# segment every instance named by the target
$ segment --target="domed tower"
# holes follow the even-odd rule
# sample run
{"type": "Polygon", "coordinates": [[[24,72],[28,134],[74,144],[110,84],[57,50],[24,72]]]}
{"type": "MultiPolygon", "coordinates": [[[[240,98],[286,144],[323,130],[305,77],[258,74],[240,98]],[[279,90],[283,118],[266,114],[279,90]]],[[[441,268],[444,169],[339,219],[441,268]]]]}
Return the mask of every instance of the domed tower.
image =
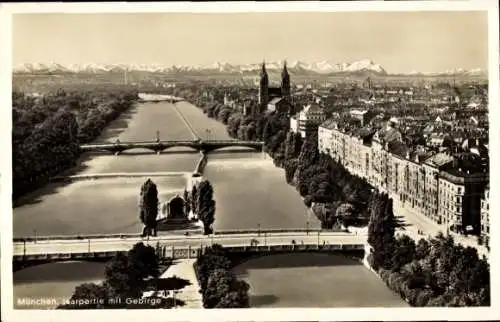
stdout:
{"type": "Polygon", "coordinates": [[[269,82],[268,75],[265,66],[265,62],[263,62],[261,71],[260,76],[259,98],[259,104],[262,109],[268,104],[269,98],[268,88],[269,82]]]}
{"type": "Polygon", "coordinates": [[[287,99],[290,103],[291,102],[290,97],[290,76],[287,70],[286,62],[285,60],[284,66],[282,71],[282,75],[281,88],[282,97],[287,99]]]}

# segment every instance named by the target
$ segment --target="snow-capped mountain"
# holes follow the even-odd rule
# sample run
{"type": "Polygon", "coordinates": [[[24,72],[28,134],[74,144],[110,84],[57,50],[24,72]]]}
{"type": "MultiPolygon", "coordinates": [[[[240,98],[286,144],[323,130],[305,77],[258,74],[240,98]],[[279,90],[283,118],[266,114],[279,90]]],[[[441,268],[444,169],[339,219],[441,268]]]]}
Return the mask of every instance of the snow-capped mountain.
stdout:
{"type": "MultiPolygon", "coordinates": [[[[168,66],[160,64],[103,64],[95,63],[63,65],[52,62],[50,63],[30,63],[17,66],[13,68],[13,73],[111,73],[115,72],[122,73],[126,71],[131,72],[166,73],[209,74],[219,73],[226,74],[256,74],[261,71],[262,63],[258,63],[238,65],[234,65],[227,62],[218,62],[208,65],[174,65],[168,66]]],[[[287,64],[288,71],[293,75],[312,74],[320,74],[324,75],[337,74],[364,74],[387,75],[386,70],[380,65],[368,59],[364,59],[348,63],[344,62],[340,63],[331,63],[327,61],[322,61],[310,63],[299,61],[288,61],[287,64]]],[[[440,75],[444,74],[449,75],[455,74],[466,75],[477,75],[484,74],[485,71],[478,69],[467,70],[459,69],[455,69],[440,73],[435,73],[432,75],[440,75]]],[[[271,73],[279,73],[283,69],[284,61],[265,62],[267,71],[271,73]]],[[[429,75],[425,73],[413,72],[409,75],[429,75]]]]}
{"type": "Polygon", "coordinates": [[[452,75],[468,75],[472,76],[479,75],[486,75],[487,73],[488,72],[480,68],[468,69],[459,68],[457,69],[446,70],[445,74],[452,75]]]}
{"type": "Polygon", "coordinates": [[[487,76],[488,72],[485,70],[480,68],[468,69],[458,68],[454,68],[456,69],[450,69],[443,72],[426,72],[412,71],[406,75],[423,76],[454,76],[452,75],[459,76],[487,76]]]}
{"type": "Polygon", "coordinates": [[[42,63],[30,63],[24,64],[15,68],[14,67],[14,72],[24,72],[28,73],[35,72],[65,72],[69,70],[65,67],[59,64],[52,62],[46,64],[42,63]]]}

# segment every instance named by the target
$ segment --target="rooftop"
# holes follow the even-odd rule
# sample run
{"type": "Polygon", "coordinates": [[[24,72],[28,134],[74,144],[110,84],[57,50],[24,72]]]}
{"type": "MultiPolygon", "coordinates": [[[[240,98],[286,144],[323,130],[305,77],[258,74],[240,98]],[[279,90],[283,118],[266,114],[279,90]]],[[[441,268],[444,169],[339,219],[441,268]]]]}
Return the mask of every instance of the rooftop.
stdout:
{"type": "Polygon", "coordinates": [[[453,161],[453,157],[450,156],[450,155],[443,153],[437,153],[424,161],[424,163],[425,163],[438,168],[453,161]]]}
{"type": "Polygon", "coordinates": [[[323,113],[323,111],[319,105],[315,103],[313,103],[304,107],[303,112],[307,114],[312,113],[323,113]]]}
{"type": "Polygon", "coordinates": [[[388,147],[387,147],[389,152],[397,155],[405,159],[408,154],[410,149],[409,148],[405,143],[398,141],[392,141],[388,143],[388,147]]]}
{"type": "Polygon", "coordinates": [[[328,119],[320,125],[320,127],[328,129],[334,129],[336,128],[337,120],[335,119],[328,119]]]}
{"type": "Polygon", "coordinates": [[[275,97],[277,98],[273,98],[271,101],[270,100],[268,104],[273,105],[274,105],[281,101],[283,98],[279,97],[275,97]]]}
{"type": "Polygon", "coordinates": [[[352,110],[350,113],[354,115],[364,115],[369,111],[365,110],[352,110]]]}

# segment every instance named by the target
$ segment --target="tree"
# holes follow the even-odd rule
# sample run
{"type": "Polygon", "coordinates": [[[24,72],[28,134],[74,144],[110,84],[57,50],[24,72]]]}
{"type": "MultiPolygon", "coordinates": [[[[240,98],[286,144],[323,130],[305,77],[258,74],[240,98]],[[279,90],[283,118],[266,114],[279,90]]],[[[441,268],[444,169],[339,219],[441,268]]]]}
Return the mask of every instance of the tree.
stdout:
{"type": "Polygon", "coordinates": [[[290,160],[298,157],[302,146],[302,138],[300,134],[291,131],[287,133],[287,135],[285,143],[285,160],[290,160]]]}
{"type": "Polygon", "coordinates": [[[312,165],[318,163],[320,155],[318,149],[318,138],[317,133],[313,132],[307,136],[304,142],[300,151],[299,157],[299,167],[312,165]]]}
{"type": "Polygon", "coordinates": [[[210,272],[208,278],[206,287],[203,292],[203,306],[206,308],[214,308],[225,295],[230,292],[230,287],[234,277],[229,270],[217,268],[210,272]]]}
{"type": "Polygon", "coordinates": [[[416,256],[416,247],[415,242],[411,238],[406,235],[404,235],[397,239],[394,248],[394,252],[392,256],[392,266],[391,270],[399,272],[402,267],[413,260],[416,256]]]}
{"type": "Polygon", "coordinates": [[[226,255],[226,251],[221,245],[215,244],[210,247],[206,248],[201,256],[199,256],[196,262],[195,267],[196,272],[202,292],[206,287],[210,273],[216,269],[222,269],[229,270],[231,267],[231,263],[226,255]]]}
{"type": "Polygon", "coordinates": [[[140,278],[146,278],[150,276],[156,278],[159,276],[158,257],[153,247],[145,245],[141,242],[134,245],[132,249],[128,253],[128,257],[129,261],[134,267],[134,268],[138,273],[140,278]]]}
{"type": "Polygon", "coordinates": [[[232,282],[231,290],[222,297],[219,301],[215,308],[246,308],[250,307],[248,292],[250,287],[245,281],[236,280],[232,282]]]}
{"type": "Polygon", "coordinates": [[[203,304],[205,308],[236,308],[249,307],[249,299],[248,294],[249,286],[246,282],[238,280],[230,270],[218,268],[212,271],[209,276],[206,287],[203,292],[203,304]]]}
{"type": "Polygon", "coordinates": [[[187,216],[188,216],[191,210],[191,203],[189,194],[187,190],[188,189],[185,189],[183,194],[184,202],[184,208],[185,206],[184,212],[186,215],[187,216]]]}
{"type": "Polygon", "coordinates": [[[421,238],[418,242],[416,246],[415,253],[415,259],[419,260],[425,258],[429,253],[430,245],[428,241],[423,238],[421,238]]]}
{"type": "Polygon", "coordinates": [[[156,185],[151,179],[147,179],[147,180],[141,187],[140,201],[139,205],[140,213],[140,219],[145,227],[143,232],[143,236],[147,235],[151,235],[156,236],[157,219],[158,211],[158,193],[156,185]]]}
{"type": "Polygon", "coordinates": [[[395,229],[395,220],[392,208],[392,199],[389,198],[387,194],[376,194],[371,198],[369,206],[371,211],[368,229],[368,241],[372,248],[374,269],[376,270],[380,267],[388,269],[392,266],[391,259],[392,252],[394,248],[395,239],[394,235],[395,229]]]}
{"type": "Polygon", "coordinates": [[[231,137],[236,137],[242,120],[242,115],[239,113],[234,113],[229,117],[227,127],[228,132],[231,137]]]}
{"type": "Polygon", "coordinates": [[[196,186],[197,185],[193,185],[191,193],[191,208],[194,214],[198,214],[198,209],[197,205],[198,197],[198,190],[196,186]]]}
{"type": "Polygon", "coordinates": [[[98,89],[94,88],[90,91],[83,89],[62,90],[50,92],[41,97],[36,98],[22,93],[13,92],[12,97],[13,125],[12,142],[13,158],[16,162],[13,167],[13,195],[14,199],[36,188],[50,177],[74,165],[80,154],[79,143],[85,143],[95,138],[104,128],[111,121],[130,106],[137,97],[137,93],[130,92],[126,95],[121,95],[123,88],[115,88],[111,89],[104,87],[98,89]]]}
{"type": "Polygon", "coordinates": [[[200,182],[198,192],[198,215],[204,226],[204,233],[208,234],[212,233],[212,225],[215,219],[215,202],[213,199],[213,187],[209,181],[203,180],[205,181],[200,182]]]}
{"type": "Polygon", "coordinates": [[[298,166],[298,162],[297,159],[289,159],[291,160],[286,160],[284,165],[286,182],[290,184],[292,183],[294,176],[296,170],[298,166]]]}
{"type": "Polygon", "coordinates": [[[68,304],[61,307],[67,309],[103,309],[107,307],[108,290],[104,286],[93,283],[85,283],[76,287],[73,294],[70,299],[68,304]]]}
{"type": "Polygon", "coordinates": [[[122,304],[125,304],[125,299],[130,298],[138,298],[142,293],[141,289],[143,285],[143,281],[141,279],[141,274],[133,264],[130,261],[128,256],[120,253],[113,258],[105,267],[105,285],[109,288],[111,297],[123,298],[122,304]]]}
{"type": "Polygon", "coordinates": [[[340,202],[334,202],[332,203],[315,203],[312,207],[313,212],[320,221],[323,228],[328,229],[332,229],[335,222],[336,216],[335,214],[340,202]]]}
{"type": "Polygon", "coordinates": [[[338,207],[335,214],[337,218],[341,219],[344,224],[344,226],[348,226],[352,220],[352,217],[355,213],[355,209],[353,205],[349,203],[343,203],[338,206],[338,207]]]}

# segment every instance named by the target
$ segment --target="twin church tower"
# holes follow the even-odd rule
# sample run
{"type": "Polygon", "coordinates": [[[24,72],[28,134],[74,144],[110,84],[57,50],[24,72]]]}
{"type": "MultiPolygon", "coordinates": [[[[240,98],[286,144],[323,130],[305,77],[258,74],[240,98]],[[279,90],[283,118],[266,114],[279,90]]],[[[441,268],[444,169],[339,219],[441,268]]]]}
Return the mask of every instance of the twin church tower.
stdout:
{"type": "Polygon", "coordinates": [[[269,87],[269,78],[266,70],[265,63],[262,64],[262,69],[260,75],[259,100],[259,104],[261,108],[265,109],[270,101],[276,98],[282,98],[286,99],[290,104],[290,76],[287,70],[286,61],[281,74],[281,87],[269,87]]]}

